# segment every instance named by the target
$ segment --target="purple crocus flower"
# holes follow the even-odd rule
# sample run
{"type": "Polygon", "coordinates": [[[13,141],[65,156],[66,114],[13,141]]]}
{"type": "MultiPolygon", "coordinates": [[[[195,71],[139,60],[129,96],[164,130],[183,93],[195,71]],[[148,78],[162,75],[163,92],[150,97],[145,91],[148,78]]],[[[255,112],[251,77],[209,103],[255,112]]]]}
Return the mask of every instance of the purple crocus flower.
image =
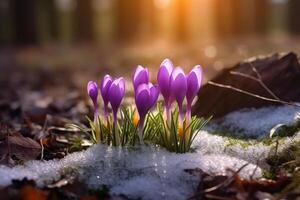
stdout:
{"type": "Polygon", "coordinates": [[[153,85],[152,83],[142,83],[144,84],[140,84],[137,89],[135,95],[135,101],[136,105],[139,115],[140,121],[140,125],[142,126],[146,115],[151,108],[155,105],[158,98],[159,93],[159,89],[157,85],[153,85]]]}
{"type": "Polygon", "coordinates": [[[91,81],[89,81],[87,85],[87,92],[93,103],[94,109],[94,119],[95,121],[98,115],[98,87],[96,83],[97,82],[91,81]]]}
{"type": "Polygon", "coordinates": [[[157,76],[157,82],[159,86],[160,90],[161,93],[164,99],[167,116],[168,119],[169,117],[169,110],[173,100],[171,90],[170,78],[173,70],[173,64],[169,59],[165,59],[161,64],[157,76]]]}
{"type": "Polygon", "coordinates": [[[186,95],[187,91],[187,82],[186,77],[184,72],[180,67],[176,67],[173,71],[171,75],[171,89],[172,95],[175,99],[177,102],[179,109],[180,116],[183,121],[183,111],[182,107],[183,101],[186,95]]]}
{"type": "Polygon", "coordinates": [[[117,119],[117,115],[118,109],[124,96],[125,92],[125,82],[123,77],[120,78],[116,79],[111,83],[111,84],[108,91],[108,98],[112,108],[113,112],[114,123],[117,119]]]}
{"type": "Polygon", "coordinates": [[[189,73],[187,76],[187,91],[186,95],[187,103],[187,115],[190,120],[191,115],[191,111],[192,103],[199,90],[201,86],[202,78],[202,68],[200,65],[196,65],[189,73]]]}
{"type": "Polygon", "coordinates": [[[148,83],[149,81],[149,73],[148,69],[143,67],[140,64],[136,69],[133,76],[133,82],[134,90],[136,91],[139,85],[144,83],[148,83]]]}
{"type": "Polygon", "coordinates": [[[101,83],[100,90],[102,97],[104,105],[104,116],[107,117],[108,108],[109,98],[109,89],[113,81],[112,77],[109,75],[105,75],[101,83]]]}

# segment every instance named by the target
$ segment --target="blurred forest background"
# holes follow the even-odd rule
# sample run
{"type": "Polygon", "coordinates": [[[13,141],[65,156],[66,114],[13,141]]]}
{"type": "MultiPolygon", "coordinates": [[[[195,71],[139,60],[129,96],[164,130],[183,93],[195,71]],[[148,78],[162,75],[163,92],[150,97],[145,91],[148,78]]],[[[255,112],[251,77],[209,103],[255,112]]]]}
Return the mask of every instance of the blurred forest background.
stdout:
{"type": "Polygon", "coordinates": [[[172,58],[176,64],[189,68],[198,63],[205,67],[207,78],[211,77],[223,68],[234,64],[247,57],[275,52],[292,51],[299,53],[300,49],[299,41],[300,27],[300,0],[295,0],[0,0],[0,67],[22,66],[51,68],[67,67],[73,69],[80,69],[84,73],[90,71],[95,77],[94,69],[99,75],[103,72],[119,74],[126,73],[136,65],[141,64],[156,70],[164,57],[172,58]]]}

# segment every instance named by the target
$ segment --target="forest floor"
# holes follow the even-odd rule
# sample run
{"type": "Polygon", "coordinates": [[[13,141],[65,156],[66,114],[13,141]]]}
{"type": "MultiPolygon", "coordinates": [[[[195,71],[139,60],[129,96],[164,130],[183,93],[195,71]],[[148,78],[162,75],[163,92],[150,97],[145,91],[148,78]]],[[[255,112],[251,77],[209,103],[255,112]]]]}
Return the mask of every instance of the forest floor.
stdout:
{"type": "MultiPolygon", "coordinates": [[[[220,120],[212,122],[205,130],[200,132],[194,143],[194,152],[186,154],[176,154],[170,153],[161,148],[150,145],[132,148],[116,149],[102,145],[92,145],[86,134],[69,130],[65,126],[70,123],[87,124],[85,116],[91,114],[90,103],[85,92],[87,80],[99,80],[106,73],[127,77],[128,91],[124,104],[131,104],[133,100],[130,79],[131,73],[138,63],[150,67],[151,77],[155,81],[154,73],[165,55],[189,69],[201,60],[205,73],[205,79],[208,80],[225,67],[229,67],[248,57],[264,53],[271,53],[273,49],[285,50],[280,43],[270,41],[261,49],[257,48],[257,43],[250,40],[238,46],[236,42],[218,45],[204,44],[200,47],[192,46],[170,52],[170,46],[163,44],[128,47],[115,51],[116,47],[112,47],[105,51],[85,46],[78,48],[50,46],[42,48],[30,47],[24,48],[2,49],[0,56],[0,169],[0,194],[3,199],[70,199],[198,199],[296,199],[300,193],[299,173],[300,137],[299,110],[290,106],[285,106],[247,110],[231,113],[220,120]],[[286,125],[276,130],[277,136],[270,139],[269,134],[272,128],[280,123],[286,125]]],[[[299,48],[291,42],[289,48],[299,53],[299,48]]]]}

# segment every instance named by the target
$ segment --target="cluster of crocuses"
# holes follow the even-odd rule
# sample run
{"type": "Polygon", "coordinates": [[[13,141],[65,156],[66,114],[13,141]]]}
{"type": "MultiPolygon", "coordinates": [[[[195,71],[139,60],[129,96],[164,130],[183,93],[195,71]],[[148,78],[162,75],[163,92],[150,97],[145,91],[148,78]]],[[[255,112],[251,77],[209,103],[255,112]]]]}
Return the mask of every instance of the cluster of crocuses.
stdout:
{"type": "MultiPolygon", "coordinates": [[[[143,127],[145,118],[150,109],[156,104],[159,94],[161,93],[164,99],[165,113],[168,121],[170,117],[170,110],[172,105],[176,100],[179,110],[179,114],[181,123],[186,118],[188,121],[191,117],[191,111],[192,103],[200,88],[202,79],[202,69],[200,65],[196,65],[186,76],[182,68],[173,66],[173,64],[169,59],[165,59],[161,64],[157,76],[157,84],[153,84],[149,82],[149,73],[148,69],[141,66],[137,67],[133,75],[132,80],[134,88],[136,109],[137,109],[139,116],[139,122],[140,127],[143,127]],[[183,107],[184,100],[186,97],[186,116],[183,107]]],[[[90,81],[87,86],[88,93],[94,105],[95,120],[99,116],[98,100],[98,90],[100,90],[103,101],[103,116],[108,117],[108,106],[110,103],[113,113],[113,119],[115,124],[117,120],[117,113],[125,92],[125,83],[123,77],[115,79],[108,75],[105,75],[99,89],[95,81],[90,81]]]]}
{"type": "MultiPolygon", "coordinates": [[[[102,82],[101,83],[100,90],[103,101],[103,114],[107,119],[108,113],[108,104],[110,103],[113,113],[113,117],[115,123],[117,119],[117,113],[125,93],[125,83],[124,78],[120,77],[121,78],[114,79],[109,75],[105,75],[102,82]]],[[[94,120],[98,118],[99,113],[98,98],[98,88],[97,83],[93,81],[89,81],[87,87],[88,94],[90,97],[93,103],[94,107],[94,120]]]]}

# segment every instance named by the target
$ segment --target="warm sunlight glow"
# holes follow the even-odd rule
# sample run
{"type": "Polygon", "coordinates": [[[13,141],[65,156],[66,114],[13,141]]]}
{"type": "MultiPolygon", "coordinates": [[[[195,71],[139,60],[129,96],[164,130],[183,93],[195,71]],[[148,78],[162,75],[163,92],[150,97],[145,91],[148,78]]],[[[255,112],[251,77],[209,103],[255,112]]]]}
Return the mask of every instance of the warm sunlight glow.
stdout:
{"type": "Polygon", "coordinates": [[[204,50],[204,52],[205,56],[209,58],[213,58],[216,57],[217,53],[217,50],[215,46],[211,45],[212,46],[207,46],[204,50]]]}
{"type": "Polygon", "coordinates": [[[75,8],[76,4],[77,3],[73,0],[56,0],[55,2],[59,10],[64,11],[69,11],[75,8]]]}
{"type": "Polygon", "coordinates": [[[97,11],[103,11],[107,10],[111,8],[114,2],[113,0],[93,0],[92,3],[93,9],[95,9],[97,11]]]}
{"type": "Polygon", "coordinates": [[[155,6],[159,9],[163,9],[161,10],[168,8],[170,5],[172,0],[154,0],[154,2],[155,6]]]}

